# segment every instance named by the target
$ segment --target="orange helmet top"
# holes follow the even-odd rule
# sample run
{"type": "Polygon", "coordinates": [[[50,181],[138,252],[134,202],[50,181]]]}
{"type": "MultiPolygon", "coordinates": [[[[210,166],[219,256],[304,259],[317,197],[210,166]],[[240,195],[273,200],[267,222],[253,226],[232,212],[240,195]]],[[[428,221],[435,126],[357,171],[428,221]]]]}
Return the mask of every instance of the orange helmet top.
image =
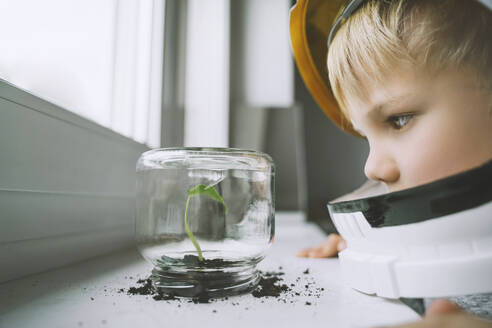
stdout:
{"type": "Polygon", "coordinates": [[[304,81],[311,94],[326,115],[343,130],[355,136],[360,136],[354,129],[341,111],[332,93],[329,81],[326,62],[328,50],[328,39],[331,28],[337,18],[344,8],[346,0],[298,0],[295,6],[291,9],[290,16],[290,35],[294,56],[297,66],[304,81]]]}

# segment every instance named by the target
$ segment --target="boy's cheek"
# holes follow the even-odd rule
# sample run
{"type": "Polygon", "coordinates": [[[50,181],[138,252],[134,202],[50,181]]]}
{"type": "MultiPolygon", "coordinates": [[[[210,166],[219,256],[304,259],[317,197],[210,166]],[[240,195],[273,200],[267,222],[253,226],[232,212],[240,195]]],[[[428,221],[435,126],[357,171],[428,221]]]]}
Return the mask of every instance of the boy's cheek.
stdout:
{"type": "Polygon", "coordinates": [[[394,191],[411,188],[430,181],[439,174],[439,162],[442,155],[438,153],[441,147],[436,144],[432,131],[427,127],[433,125],[429,117],[420,118],[411,130],[406,132],[400,139],[399,137],[392,148],[399,172],[399,180],[393,186],[389,185],[390,190],[394,191]],[[429,140],[434,140],[431,144],[429,140]]]}
{"type": "Polygon", "coordinates": [[[400,173],[399,189],[406,189],[427,183],[455,173],[460,169],[456,162],[456,146],[460,147],[448,132],[448,127],[443,125],[443,121],[435,111],[422,116],[414,127],[405,138],[405,142],[399,145],[398,150],[399,154],[399,158],[398,162],[400,173]]]}
{"type": "Polygon", "coordinates": [[[456,174],[483,164],[488,160],[490,160],[490,156],[477,150],[477,145],[473,139],[468,137],[464,131],[455,131],[451,135],[446,127],[442,126],[442,129],[433,129],[429,128],[423,129],[416,134],[414,143],[402,148],[399,164],[400,176],[399,189],[406,189],[427,183],[456,174]]]}
{"type": "Polygon", "coordinates": [[[399,189],[405,189],[414,187],[431,181],[439,178],[442,173],[442,167],[440,163],[440,154],[437,153],[438,150],[427,147],[419,147],[416,151],[411,153],[409,152],[403,157],[399,164],[400,176],[400,180],[397,187],[399,189]]]}

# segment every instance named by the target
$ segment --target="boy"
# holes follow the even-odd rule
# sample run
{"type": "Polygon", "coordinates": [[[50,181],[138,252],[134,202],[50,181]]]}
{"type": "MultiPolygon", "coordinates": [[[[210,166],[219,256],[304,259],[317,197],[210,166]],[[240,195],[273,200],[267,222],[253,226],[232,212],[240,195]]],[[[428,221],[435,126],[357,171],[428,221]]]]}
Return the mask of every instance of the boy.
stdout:
{"type": "MultiPolygon", "coordinates": [[[[354,131],[367,139],[370,150],[365,166],[365,176],[390,192],[410,188],[473,168],[492,160],[492,11],[476,0],[370,0],[366,1],[350,1],[352,5],[361,2],[360,6],[331,34],[327,61],[329,84],[342,114],[336,123],[350,131],[354,131]]],[[[438,326],[448,324],[471,327],[491,326],[490,324],[460,312],[456,305],[447,301],[438,301],[426,310],[428,314],[448,314],[437,318],[429,316],[415,326],[438,326]]],[[[333,233],[322,245],[299,252],[300,257],[331,257],[345,247],[343,239],[333,233]]],[[[492,298],[490,294],[482,296],[478,307],[485,318],[492,319],[492,298]]],[[[304,77],[315,98],[317,92],[304,77]]],[[[297,54],[296,57],[301,73],[303,69],[297,54]]]]}

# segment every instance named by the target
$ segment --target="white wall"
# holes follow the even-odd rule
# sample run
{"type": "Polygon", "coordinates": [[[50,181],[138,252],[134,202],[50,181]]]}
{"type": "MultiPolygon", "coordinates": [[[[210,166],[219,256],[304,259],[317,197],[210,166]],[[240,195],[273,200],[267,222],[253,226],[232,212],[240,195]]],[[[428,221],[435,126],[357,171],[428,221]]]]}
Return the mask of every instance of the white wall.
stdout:
{"type": "Polygon", "coordinates": [[[228,147],[229,103],[229,58],[230,0],[189,0],[188,5],[185,82],[185,146],[201,146],[228,147]]]}
{"type": "MultiPolygon", "coordinates": [[[[229,146],[230,133],[234,137],[235,131],[231,131],[229,126],[230,104],[244,108],[289,107],[294,104],[293,80],[294,70],[289,38],[289,0],[188,0],[188,6],[186,55],[185,94],[185,146],[229,146]]],[[[243,122],[248,134],[263,135],[263,131],[257,131],[264,126],[251,126],[251,120],[243,122]]],[[[245,116],[256,114],[250,111],[245,116]]]]}
{"type": "Polygon", "coordinates": [[[245,4],[243,33],[244,65],[245,97],[244,101],[250,107],[291,107],[294,102],[294,86],[293,82],[294,66],[290,47],[289,26],[289,18],[290,0],[247,0],[245,4]]]}

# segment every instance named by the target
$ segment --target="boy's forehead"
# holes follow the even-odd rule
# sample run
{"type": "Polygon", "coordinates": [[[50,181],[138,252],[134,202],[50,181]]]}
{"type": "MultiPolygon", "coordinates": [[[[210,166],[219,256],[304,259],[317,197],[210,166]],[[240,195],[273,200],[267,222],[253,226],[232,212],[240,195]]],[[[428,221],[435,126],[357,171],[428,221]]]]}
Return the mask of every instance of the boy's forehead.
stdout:
{"type": "Polygon", "coordinates": [[[368,98],[372,97],[376,90],[382,92],[389,87],[393,85],[399,85],[404,81],[410,78],[409,74],[413,74],[412,69],[405,67],[405,65],[399,65],[394,63],[388,64],[386,69],[379,69],[376,71],[361,69],[363,68],[354,69],[352,77],[348,79],[342,80],[345,84],[343,89],[350,89],[352,92],[347,93],[347,98],[350,98],[366,100],[368,98]]]}
{"type": "Polygon", "coordinates": [[[393,107],[405,103],[409,103],[418,96],[419,92],[423,85],[423,79],[417,76],[414,71],[397,70],[392,73],[386,73],[380,81],[368,77],[360,78],[358,84],[354,87],[355,92],[346,95],[349,112],[352,117],[352,111],[357,110],[358,112],[362,111],[368,114],[384,112],[387,107],[393,107]]]}
{"type": "Polygon", "coordinates": [[[396,70],[392,73],[385,74],[384,79],[380,82],[370,79],[361,79],[358,88],[364,91],[346,95],[347,115],[354,128],[359,132],[365,121],[369,119],[379,119],[398,112],[402,112],[426,106],[442,96],[442,92],[455,94],[465,92],[483,92],[483,88],[481,88],[475,71],[470,69],[460,69],[448,67],[432,74],[428,72],[416,69],[396,70]]]}

